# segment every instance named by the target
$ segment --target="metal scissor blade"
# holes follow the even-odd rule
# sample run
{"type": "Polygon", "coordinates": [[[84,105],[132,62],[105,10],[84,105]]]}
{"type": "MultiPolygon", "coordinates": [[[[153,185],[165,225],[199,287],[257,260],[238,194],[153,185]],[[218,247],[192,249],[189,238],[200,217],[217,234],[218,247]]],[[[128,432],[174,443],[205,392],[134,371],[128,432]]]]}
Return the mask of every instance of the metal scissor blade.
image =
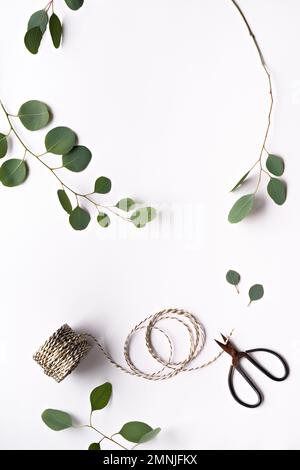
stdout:
{"type": "Polygon", "coordinates": [[[231,348],[228,344],[224,344],[220,342],[217,340],[214,341],[224,350],[224,351],[230,355],[232,355],[232,350],[231,348]]]}

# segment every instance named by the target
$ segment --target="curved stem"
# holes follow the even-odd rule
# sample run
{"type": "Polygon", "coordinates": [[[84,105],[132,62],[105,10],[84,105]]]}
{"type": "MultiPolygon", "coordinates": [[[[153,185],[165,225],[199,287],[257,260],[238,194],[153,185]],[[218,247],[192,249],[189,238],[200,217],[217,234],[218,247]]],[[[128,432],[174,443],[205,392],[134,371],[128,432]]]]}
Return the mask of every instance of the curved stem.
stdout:
{"type": "Polygon", "coordinates": [[[92,411],[91,411],[88,425],[84,425],[84,427],[87,427],[92,429],[96,432],[102,436],[101,441],[105,439],[106,439],[117,445],[123,449],[125,450],[129,450],[127,448],[112,438],[119,433],[116,433],[114,434],[110,437],[106,435],[101,431],[94,427],[92,423],[92,411]]]}
{"type": "Polygon", "coordinates": [[[93,193],[83,194],[79,193],[63,182],[61,178],[56,174],[56,171],[64,167],[52,168],[45,162],[40,158],[48,154],[48,152],[37,154],[30,150],[16,130],[12,121],[13,114],[8,113],[2,101],[0,99],[0,105],[6,117],[9,126],[9,130],[7,136],[13,133],[16,138],[19,142],[23,148],[25,153],[24,156],[25,159],[26,154],[29,154],[38,160],[44,167],[48,169],[61,185],[62,189],[66,189],[72,193],[76,199],[77,205],[79,205],[79,197],[91,204],[100,212],[99,209],[105,210],[110,212],[114,215],[121,218],[127,222],[132,223],[131,219],[123,216],[109,206],[103,205],[96,202],[89,197],[93,193]]]}
{"type": "Polygon", "coordinates": [[[274,99],[272,81],[271,75],[267,67],[262,50],[246,17],[243,11],[239,5],[236,0],[230,0],[242,18],[251,37],[253,41],[259,57],[262,66],[265,73],[267,77],[270,97],[270,103],[269,110],[267,118],[267,125],[258,161],[255,164],[251,169],[253,169],[258,163],[260,167],[260,170],[257,187],[255,193],[257,192],[261,181],[261,175],[263,170],[262,163],[262,158],[265,150],[267,153],[266,146],[267,141],[269,134],[271,125],[271,121],[274,104],[274,99]]]}

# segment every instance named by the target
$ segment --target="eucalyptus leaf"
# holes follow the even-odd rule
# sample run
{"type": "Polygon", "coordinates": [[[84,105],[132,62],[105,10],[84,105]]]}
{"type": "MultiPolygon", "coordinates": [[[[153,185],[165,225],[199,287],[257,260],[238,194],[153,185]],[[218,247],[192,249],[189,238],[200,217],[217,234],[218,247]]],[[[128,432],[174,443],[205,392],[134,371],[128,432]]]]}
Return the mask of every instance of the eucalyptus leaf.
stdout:
{"type": "Polygon", "coordinates": [[[229,222],[232,223],[237,223],[244,219],[245,217],[249,215],[249,214],[253,208],[254,204],[254,194],[248,194],[238,199],[230,211],[228,217],[229,222]]]}
{"type": "Polygon", "coordinates": [[[90,444],[88,448],[88,450],[94,450],[98,451],[101,450],[100,444],[99,442],[95,442],[91,444],[90,444]]]}
{"type": "Polygon", "coordinates": [[[62,35],[62,25],[60,20],[58,16],[54,13],[52,13],[49,23],[50,32],[53,44],[55,48],[59,48],[60,46],[62,35]]]}
{"type": "Polygon", "coordinates": [[[72,212],[72,205],[68,196],[65,190],[60,189],[60,190],[57,191],[58,198],[63,209],[70,215],[72,212]]]}
{"type": "Polygon", "coordinates": [[[73,147],[71,151],[66,154],[62,156],[63,166],[69,170],[75,172],[80,172],[84,170],[88,165],[92,157],[92,155],[90,151],[87,147],[78,145],[73,147]]]}
{"type": "Polygon", "coordinates": [[[0,168],[0,180],[3,185],[10,187],[18,186],[24,182],[27,176],[28,172],[28,168],[26,164],[23,160],[17,159],[10,159],[5,161],[0,168]]]}
{"type": "Polygon", "coordinates": [[[231,190],[230,192],[233,192],[241,186],[245,181],[250,173],[250,169],[246,174],[244,174],[240,180],[238,182],[231,190]]]}
{"type": "Polygon", "coordinates": [[[2,158],[6,156],[8,148],[8,142],[6,134],[0,133],[0,158],[2,158]]]}
{"type": "Polygon", "coordinates": [[[92,411],[100,410],[107,406],[108,403],[111,397],[112,391],[112,386],[111,384],[107,382],[97,387],[92,391],[90,395],[90,399],[91,407],[92,411]]]}
{"type": "Polygon", "coordinates": [[[150,426],[145,423],[136,421],[132,421],[125,424],[124,425],[119,432],[120,435],[125,439],[130,442],[137,443],[141,443],[141,439],[144,437],[153,430],[150,426]]]}
{"type": "Polygon", "coordinates": [[[285,167],[284,166],[284,162],[282,158],[278,156],[270,154],[267,159],[266,164],[266,166],[270,173],[271,173],[276,176],[282,176],[282,175],[284,172],[285,167]]]}
{"type": "Polygon", "coordinates": [[[90,220],[90,216],[88,212],[80,207],[81,206],[77,206],[71,213],[69,219],[69,221],[74,230],[84,230],[89,224],[90,220]]]}
{"type": "Polygon", "coordinates": [[[233,270],[229,270],[226,275],[226,278],[227,282],[235,286],[237,286],[239,283],[241,278],[239,273],[233,270]]]}
{"type": "Polygon", "coordinates": [[[102,176],[96,180],[94,190],[95,193],[104,194],[106,194],[110,192],[112,184],[111,185],[111,181],[109,178],[102,176]]]}
{"type": "Polygon", "coordinates": [[[37,54],[39,49],[43,34],[41,31],[40,27],[36,27],[29,29],[26,33],[24,38],[24,42],[27,49],[33,54],[37,54]]]}
{"type": "Polygon", "coordinates": [[[65,0],[65,2],[69,8],[73,10],[77,10],[83,6],[84,0],[65,0]]]}
{"type": "Polygon", "coordinates": [[[279,179],[275,178],[271,178],[268,184],[267,189],[269,195],[272,199],[277,205],[283,205],[286,200],[287,194],[287,190],[285,182],[279,179]]]}
{"type": "Polygon", "coordinates": [[[152,221],[156,216],[156,211],[154,208],[150,207],[146,207],[135,211],[131,216],[130,219],[138,229],[144,227],[147,223],[152,221]]]}
{"type": "Polygon", "coordinates": [[[28,30],[33,29],[31,28],[39,27],[43,35],[45,33],[48,23],[48,15],[46,11],[44,10],[39,10],[34,13],[31,16],[28,23],[28,30]]]}
{"type": "Polygon", "coordinates": [[[25,128],[32,131],[40,130],[48,124],[50,119],[50,114],[47,105],[40,101],[36,100],[32,100],[23,104],[19,109],[18,116],[25,128]]]}
{"type": "Polygon", "coordinates": [[[157,428],[153,429],[147,433],[143,435],[139,441],[140,444],[147,442],[153,439],[161,432],[161,428],[157,428]]]}
{"type": "Polygon", "coordinates": [[[97,220],[100,226],[105,228],[109,226],[110,224],[110,219],[108,215],[102,212],[100,212],[97,217],[97,220]]]}
{"type": "Polygon", "coordinates": [[[71,416],[67,413],[63,411],[52,409],[46,409],[42,414],[42,419],[46,425],[50,428],[55,431],[58,431],[66,429],[72,427],[72,420],[71,416]]]}
{"type": "Polygon", "coordinates": [[[124,198],[119,201],[118,202],[115,207],[119,208],[119,209],[124,211],[127,212],[134,208],[135,202],[133,199],[129,198],[124,198]]]}
{"type": "Polygon", "coordinates": [[[259,284],[256,284],[252,286],[249,291],[249,296],[250,300],[249,305],[252,301],[256,301],[260,299],[264,296],[264,290],[263,286],[259,284]]]}
{"type": "Polygon", "coordinates": [[[48,132],[45,138],[45,145],[48,152],[59,155],[63,155],[69,153],[75,145],[76,141],[76,136],[74,132],[70,128],[66,127],[56,127],[48,132]]]}

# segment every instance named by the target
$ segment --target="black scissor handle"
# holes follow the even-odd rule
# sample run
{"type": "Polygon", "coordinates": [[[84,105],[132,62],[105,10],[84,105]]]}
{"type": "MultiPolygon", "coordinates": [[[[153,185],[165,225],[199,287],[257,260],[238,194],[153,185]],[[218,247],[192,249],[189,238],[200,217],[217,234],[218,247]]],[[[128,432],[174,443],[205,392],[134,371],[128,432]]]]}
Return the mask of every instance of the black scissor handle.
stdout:
{"type": "Polygon", "coordinates": [[[235,366],[231,366],[229,372],[228,379],[228,383],[230,391],[234,399],[241,405],[245,407],[251,408],[255,408],[259,406],[262,402],[263,400],[263,396],[261,392],[254,383],[244,371],[242,367],[239,365],[235,366]],[[234,371],[237,370],[242,376],[254,391],[256,394],[258,399],[256,403],[252,404],[245,402],[241,399],[240,399],[235,390],[233,383],[233,379],[234,371]]]}
{"type": "Polygon", "coordinates": [[[274,351],[264,348],[257,348],[255,349],[247,350],[243,356],[244,357],[252,363],[255,367],[272,380],[277,381],[282,381],[286,379],[288,377],[289,373],[289,367],[287,363],[283,357],[279,354],[274,351]],[[255,353],[256,352],[265,352],[271,354],[277,358],[281,363],[282,364],[284,369],[284,373],[282,377],[279,377],[275,376],[271,373],[255,359],[251,356],[251,353],[255,353]]]}

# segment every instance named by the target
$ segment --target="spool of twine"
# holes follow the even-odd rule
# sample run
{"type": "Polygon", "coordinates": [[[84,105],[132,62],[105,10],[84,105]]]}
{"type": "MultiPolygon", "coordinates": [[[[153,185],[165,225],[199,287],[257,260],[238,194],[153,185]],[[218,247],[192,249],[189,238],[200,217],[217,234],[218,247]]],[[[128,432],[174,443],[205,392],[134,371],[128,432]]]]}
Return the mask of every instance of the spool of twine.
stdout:
{"type": "Polygon", "coordinates": [[[55,332],[39,349],[33,356],[34,360],[43,368],[45,374],[60,382],[77,367],[80,361],[88,352],[91,348],[91,346],[83,335],[75,333],[67,324],[65,324],[55,332]]]}
{"type": "MultiPolygon", "coordinates": [[[[223,351],[221,351],[211,359],[199,365],[193,367],[189,364],[199,355],[203,348],[205,343],[205,331],[202,325],[196,316],[184,310],[174,308],[170,308],[159,312],[148,317],[138,324],[131,330],[126,339],[124,345],[124,356],[127,366],[127,368],[116,362],[104,348],[100,342],[92,335],[88,333],[76,333],[66,324],[57,330],[39,349],[33,356],[34,360],[43,368],[45,374],[60,382],[76,368],[81,360],[88,352],[92,348],[88,340],[92,340],[100,349],[109,361],[116,367],[126,373],[149,380],[164,380],[173,377],[181,372],[186,371],[198,370],[208,366],[213,363],[222,355],[223,351]],[[151,356],[162,366],[158,371],[151,373],[145,372],[139,369],[134,363],[131,357],[130,352],[131,341],[134,334],[143,329],[145,330],[145,344],[151,356]],[[157,324],[163,320],[174,320],[182,326],[187,334],[189,342],[189,351],[187,357],[177,363],[173,361],[174,348],[170,336],[157,324]],[[152,334],[153,330],[157,330],[166,338],[169,348],[169,355],[168,360],[163,359],[153,346],[152,339],[152,334]]],[[[233,334],[233,330],[229,336],[233,334]]]]}

